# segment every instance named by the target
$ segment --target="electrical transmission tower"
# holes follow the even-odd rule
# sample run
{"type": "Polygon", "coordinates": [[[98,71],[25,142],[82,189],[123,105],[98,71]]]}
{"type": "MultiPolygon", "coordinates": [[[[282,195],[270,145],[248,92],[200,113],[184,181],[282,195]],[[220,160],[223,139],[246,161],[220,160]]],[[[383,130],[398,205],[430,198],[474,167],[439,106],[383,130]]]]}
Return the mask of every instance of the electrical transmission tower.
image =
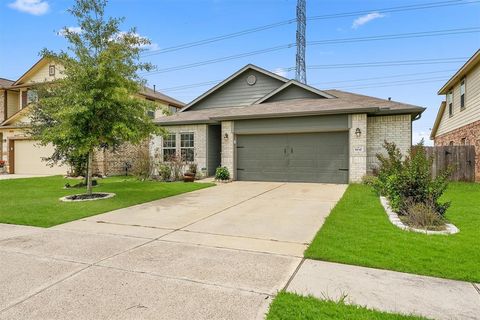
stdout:
{"type": "Polygon", "coordinates": [[[306,69],[305,62],[306,40],[306,0],[297,0],[297,10],[296,14],[297,18],[296,46],[297,47],[296,60],[296,80],[302,83],[306,84],[306,69]]]}

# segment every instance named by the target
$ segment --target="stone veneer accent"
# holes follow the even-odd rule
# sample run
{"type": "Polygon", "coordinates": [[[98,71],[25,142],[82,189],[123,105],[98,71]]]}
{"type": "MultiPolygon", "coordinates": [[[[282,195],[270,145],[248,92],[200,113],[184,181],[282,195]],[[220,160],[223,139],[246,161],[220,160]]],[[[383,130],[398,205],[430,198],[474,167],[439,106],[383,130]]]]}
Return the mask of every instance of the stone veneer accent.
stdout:
{"type": "Polygon", "coordinates": [[[129,175],[134,171],[140,155],[143,152],[148,153],[148,143],[144,143],[137,145],[126,143],[114,151],[106,150],[100,150],[95,153],[94,162],[94,173],[102,175],[125,175],[125,163],[127,162],[131,164],[131,168],[129,170],[129,175]]]}
{"type": "Polygon", "coordinates": [[[4,96],[6,91],[2,90],[1,92],[0,90],[0,123],[4,121],[5,121],[5,116],[4,111],[5,113],[4,106],[5,99],[4,96]]]}
{"type": "Polygon", "coordinates": [[[448,222],[445,226],[445,230],[438,231],[432,230],[421,229],[410,227],[403,223],[396,212],[394,212],[390,206],[388,199],[385,197],[381,196],[380,201],[391,223],[397,227],[403,230],[410,231],[432,235],[446,235],[458,233],[460,230],[454,225],[448,222]]]}
{"type": "Polygon", "coordinates": [[[360,182],[362,178],[366,173],[367,163],[366,159],[367,159],[367,114],[352,114],[350,117],[351,123],[351,127],[349,131],[349,139],[350,143],[349,150],[349,182],[360,182]],[[358,138],[355,133],[357,128],[361,130],[361,134],[358,138]]]}
{"type": "Polygon", "coordinates": [[[475,180],[480,182],[480,121],[477,121],[461,127],[451,131],[451,132],[444,134],[435,137],[434,142],[435,146],[449,146],[451,141],[454,145],[462,145],[462,139],[465,139],[465,144],[475,146],[475,180]]]}
{"type": "Polygon", "coordinates": [[[406,154],[411,147],[412,136],[411,135],[411,115],[408,114],[404,115],[378,116],[372,116],[367,118],[367,171],[370,172],[378,166],[378,162],[375,156],[379,153],[383,153],[386,151],[383,147],[384,141],[393,142],[397,145],[403,154],[406,154]]]}
{"type": "MultiPolygon", "coordinates": [[[[180,155],[180,133],[194,133],[194,163],[198,165],[198,170],[197,174],[205,176],[207,171],[207,124],[197,124],[195,125],[164,126],[168,133],[176,133],[176,142],[177,154],[180,155]]],[[[150,145],[150,154],[158,161],[162,161],[163,157],[163,137],[160,135],[152,138],[150,145]]]]}
{"type": "Polygon", "coordinates": [[[236,179],[235,164],[235,146],[236,140],[234,133],[234,121],[222,121],[221,126],[221,140],[222,138],[221,147],[221,166],[227,167],[230,173],[232,179],[234,180],[236,179]],[[225,138],[227,134],[229,136],[225,138]]]}

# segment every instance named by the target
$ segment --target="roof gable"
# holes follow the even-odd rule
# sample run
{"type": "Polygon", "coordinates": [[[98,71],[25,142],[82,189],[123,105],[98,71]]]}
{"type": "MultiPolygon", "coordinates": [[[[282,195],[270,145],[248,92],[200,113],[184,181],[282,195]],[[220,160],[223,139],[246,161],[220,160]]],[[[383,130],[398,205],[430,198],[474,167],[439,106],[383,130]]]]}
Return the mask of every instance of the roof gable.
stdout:
{"type": "Polygon", "coordinates": [[[434,123],[434,125],[431,131],[430,138],[431,140],[435,140],[434,139],[438,130],[439,126],[444,114],[446,106],[446,101],[442,101],[434,123]]]}
{"type": "Polygon", "coordinates": [[[255,102],[255,104],[260,104],[266,102],[273,102],[286,100],[299,99],[316,99],[333,98],[337,98],[330,94],[307,85],[301,83],[295,80],[290,80],[282,86],[271,92],[255,102]]]}
{"type": "Polygon", "coordinates": [[[20,85],[29,82],[40,82],[52,80],[49,75],[48,70],[49,60],[45,58],[41,58],[28,70],[18,79],[11,85],[13,86],[20,85]]]}
{"type": "Polygon", "coordinates": [[[210,108],[236,106],[253,104],[257,100],[288,82],[288,79],[266,70],[253,65],[249,64],[236,72],[229,77],[200,96],[191,102],[180,111],[206,109],[210,108]],[[255,78],[249,77],[250,76],[255,76],[255,78]]]}
{"type": "Polygon", "coordinates": [[[446,82],[438,92],[439,95],[445,94],[464,77],[477,65],[480,63],[480,49],[476,51],[476,52],[454,75],[446,82]]]}

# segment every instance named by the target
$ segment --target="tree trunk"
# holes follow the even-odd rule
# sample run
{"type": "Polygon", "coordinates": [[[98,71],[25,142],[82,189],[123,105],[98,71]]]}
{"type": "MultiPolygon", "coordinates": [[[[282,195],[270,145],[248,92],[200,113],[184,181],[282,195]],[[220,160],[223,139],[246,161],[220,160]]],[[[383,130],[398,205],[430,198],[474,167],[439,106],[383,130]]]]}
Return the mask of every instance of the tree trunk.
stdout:
{"type": "Polygon", "coordinates": [[[94,154],[93,150],[91,150],[88,155],[87,174],[87,194],[90,195],[93,193],[93,186],[92,182],[93,176],[93,154],[94,154]]]}

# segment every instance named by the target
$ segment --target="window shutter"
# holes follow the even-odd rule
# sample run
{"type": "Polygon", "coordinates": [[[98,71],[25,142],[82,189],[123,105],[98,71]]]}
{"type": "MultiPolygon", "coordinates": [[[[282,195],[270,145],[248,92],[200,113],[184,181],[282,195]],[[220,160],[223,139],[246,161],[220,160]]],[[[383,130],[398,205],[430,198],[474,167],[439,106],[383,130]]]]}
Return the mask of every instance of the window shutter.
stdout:
{"type": "Polygon", "coordinates": [[[22,91],[22,108],[26,106],[27,105],[28,95],[27,91],[22,91]]]}

